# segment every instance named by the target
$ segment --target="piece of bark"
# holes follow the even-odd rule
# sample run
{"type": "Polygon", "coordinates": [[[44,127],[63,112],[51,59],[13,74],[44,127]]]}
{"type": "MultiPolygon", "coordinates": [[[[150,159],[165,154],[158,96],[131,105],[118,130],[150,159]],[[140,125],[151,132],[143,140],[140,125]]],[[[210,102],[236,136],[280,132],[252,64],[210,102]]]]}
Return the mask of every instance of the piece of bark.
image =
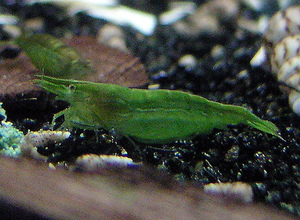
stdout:
{"type": "Polygon", "coordinates": [[[136,87],[141,86],[149,82],[149,79],[144,66],[140,61],[140,59],[128,53],[122,51],[97,42],[96,38],[90,37],[84,36],[86,37],[74,37],[71,39],[65,41],[67,44],[75,48],[84,59],[91,61],[96,70],[96,73],[92,73],[88,75],[84,80],[95,82],[110,83],[122,85],[128,87],[136,87]]]}
{"type": "Polygon", "coordinates": [[[23,158],[18,160],[9,158],[0,157],[0,200],[5,203],[7,208],[10,204],[16,212],[16,216],[26,210],[36,214],[41,218],[45,217],[49,219],[208,219],[247,219],[251,220],[260,219],[297,219],[296,217],[263,204],[245,204],[219,197],[215,197],[204,194],[202,189],[196,187],[179,185],[166,175],[161,175],[155,171],[146,167],[139,169],[104,169],[97,173],[80,173],[63,170],[50,170],[46,164],[23,158]]]}
{"type": "Polygon", "coordinates": [[[33,84],[32,80],[34,79],[34,75],[38,72],[31,62],[29,58],[24,54],[26,53],[21,53],[17,58],[13,59],[6,59],[0,63],[0,97],[5,95],[10,96],[15,96],[18,94],[26,94],[31,92],[40,91],[40,88],[33,84]]]}
{"type": "MultiPolygon", "coordinates": [[[[82,55],[83,58],[91,61],[96,70],[82,79],[94,82],[111,83],[117,84],[129,87],[137,87],[146,84],[149,80],[144,67],[140,60],[132,55],[107,46],[102,44],[97,43],[96,38],[84,36],[82,37],[74,37],[68,40],[65,40],[66,43],[75,48],[78,53],[82,55]]],[[[30,94],[27,98],[37,97],[36,96],[35,92],[41,91],[42,89],[33,84],[34,75],[39,72],[35,66],[31,62],[24,52],[14,59],[10,59],[2,60],[0,64],[0,101],[6,96],[13,96],[20,95],[22,96],[30,94]]]]}

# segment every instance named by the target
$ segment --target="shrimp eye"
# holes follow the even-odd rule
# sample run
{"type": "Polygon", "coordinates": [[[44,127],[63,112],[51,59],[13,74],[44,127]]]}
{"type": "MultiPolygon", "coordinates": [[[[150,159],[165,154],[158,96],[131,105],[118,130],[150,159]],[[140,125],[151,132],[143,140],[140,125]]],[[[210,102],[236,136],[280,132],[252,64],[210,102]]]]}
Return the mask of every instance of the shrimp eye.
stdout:
{"type": "Polygon", "coordinates": [[[75,90],[76,86],[75,88],[75,85],[71,84],[70,86],[69,84],[69,89],[71,90],[75,90]]]}

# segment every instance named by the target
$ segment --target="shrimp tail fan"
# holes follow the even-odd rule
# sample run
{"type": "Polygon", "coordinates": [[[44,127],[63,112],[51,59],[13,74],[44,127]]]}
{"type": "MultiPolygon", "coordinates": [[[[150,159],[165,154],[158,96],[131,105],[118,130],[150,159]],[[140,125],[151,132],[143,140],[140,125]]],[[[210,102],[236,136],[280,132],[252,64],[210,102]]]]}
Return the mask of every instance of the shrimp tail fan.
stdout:
{"type": "Polygon", "coordinates": [[[279,138],[284,141],[285,141],[280,135],[278,131],[278,129],[276,125],[269,121],[263,120],[255,116],[251,120],[247,120],[247,125],[248,125],[259,130],[275,136],[279,138]]]}

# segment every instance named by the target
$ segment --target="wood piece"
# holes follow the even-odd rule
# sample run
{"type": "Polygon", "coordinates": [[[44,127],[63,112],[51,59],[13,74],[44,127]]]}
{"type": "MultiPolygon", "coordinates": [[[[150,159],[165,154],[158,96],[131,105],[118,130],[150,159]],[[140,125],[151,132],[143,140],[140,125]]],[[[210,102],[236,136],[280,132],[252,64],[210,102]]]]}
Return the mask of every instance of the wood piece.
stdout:
{"type": "Polygon", "coordinates": [[[0,157],[0,200],[5,201],[14,207],[17,212],[21,208],[32,211],[42,217],[58,219],[176,219],[245,219],[253,220],[258,219],[296,219],[296,217],[263,204],[244,204],[240,203],[220,197],[214,197],[204,194],[202,189],[198,187],[179,185],[171,180],[169,176],[160,174],[153,170],[146,167],[141,169],[117,169],[113,170],[105,169],[97,173],[78,173],[59,169],[55,171],[48,168],[46,164],[23,158],[18,160],[15,159],[0,157]]]}
{"type": "Polygon", "coordinates": [[[95,82],[110,83],[122,85],[128,87],[137,87],[145,84],[149,82],[148,76],[146,73],[144,65],[141,63],[139,58],[135,57],[129,53],[126,53],[117,49],[107,46],[104,44],[97,43],[96,38],[90,37],[74,37],[71,39],[64,42],[73,47],[87,60],[91,60],[97,72],[89,75],[85,80],[95,82]]]}
{"type": "MultiPolygon", "coordinates": [[[[79,54],[80,54],[86,59],[92,62],[95,68],[95,72],[93,72],[83,79],[88,81],[117,84],[129,87],[136,87],[141,86],[149,82],[148,76],[146,73],[144,65],[140,61],[139,59],[128,53],[123,52],[114,48],[109,47],[103,44],[97,43],[97,38],[84,36],[85,37],[75,37],[64,41],[69,45],[75,48],[79,54]]],[[[3,60],[0,64],[0,100],[2,100],[4,96],[29,95],[28,98],[32,98],[38,96],[34,93],[43,89],[33,84],[34,74],[38,74],[38,71],[23,51],[19,56],[14,59],[9,59],[3,60]]]]}

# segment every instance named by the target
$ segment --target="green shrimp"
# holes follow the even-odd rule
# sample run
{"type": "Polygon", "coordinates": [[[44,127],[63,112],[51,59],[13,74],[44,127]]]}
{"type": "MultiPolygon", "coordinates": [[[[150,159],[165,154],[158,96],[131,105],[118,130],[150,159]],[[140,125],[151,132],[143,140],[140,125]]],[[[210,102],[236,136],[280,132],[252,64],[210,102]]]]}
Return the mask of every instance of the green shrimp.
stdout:
{"type": "Polygon", "coordinates": [[[32,62],[38,69],[40,71],[49,76],[57,77],[62,78],[72,78],[81,79],[85,75],[93,71],[93,68],[90,61],[84,59],[79,55],[75,49],[65,44],[60,40],[56,38],[46,34],[35,34],[31,35],[23,35],[12,42],[19,46],[28,55],[32,62]]]}
{"type": "Polygon", "coordinates": [[[112,84],[107,84],[73,80],[67,80],[44,76],[37,76],[41,79],[35,81],[46,90],[57,95],[57,99],[68,102],[70,107],[54,115],[53,123],[59,117],[63,115],[65,120],[63,126],[67,128],[97,129],[102,128],[109,130],[114,129],[118,135],[124,136],[143,143],[150,144],[164,144],[171,143],[177,140],[189,140],[200,134],[210,134],[214,128],[219,129],[226,129],[228,125],[245,124],[280,138],[277,127],[271,122],[259,118],[243,107],[231,105],[227,105],[211,101],[199,96],[180,91],[162,90],[152,90],[132,89],[112,84]]]}

